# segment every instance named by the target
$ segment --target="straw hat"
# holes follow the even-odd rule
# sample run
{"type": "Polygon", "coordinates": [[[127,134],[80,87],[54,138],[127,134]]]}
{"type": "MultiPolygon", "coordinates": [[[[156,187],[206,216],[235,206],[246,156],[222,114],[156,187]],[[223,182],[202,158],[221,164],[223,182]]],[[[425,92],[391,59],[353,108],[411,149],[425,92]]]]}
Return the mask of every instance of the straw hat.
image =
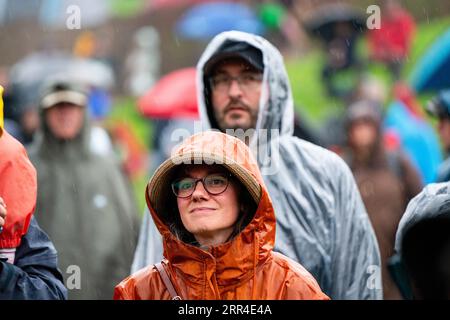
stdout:
{"type": "MultiPolygon", "coordinates": [[[[151,205],[156,211],[160,217],[164,217],[166,213],[168,205],[169,201],[175,198],[171,189],[171,183],[174,178],[175,169],[181,165],[215,164],[222,166],[237,178],[247,190],[258,206],[261,196],[261,186],[256,179],[243,165],[239,164],[236,160],[226,156],[226,152],[222,153],[192,149],[187,152],[180,152],[168,159],[160,165],[147,185],[147,195],[151,205]]],[[[239,140],[228,135],[227,139],[239,140]]],[[[223,135],[223,133],[216,133],[214,134],[223,135]]],[[[244,143],[240,141],[238,143],[244,143]]]]}

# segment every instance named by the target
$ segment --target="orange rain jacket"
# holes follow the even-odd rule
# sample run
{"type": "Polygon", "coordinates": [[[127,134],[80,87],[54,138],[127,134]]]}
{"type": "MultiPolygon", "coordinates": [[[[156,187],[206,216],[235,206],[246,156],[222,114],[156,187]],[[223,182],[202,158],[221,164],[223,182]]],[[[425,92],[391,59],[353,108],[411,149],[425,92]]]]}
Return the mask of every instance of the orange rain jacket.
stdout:
{"type": "MultiPolygon", "coordinates": [[[[186,139],[173,155],[194,154],[216,154],[239,163],[261,187],[262,192],[258,208],[252,220],[242,232],[232,240],[226,243],[212,247],[207,251],[180,241],[173,235],[159,217],[149,199],[149,195],[152,191],[147,188],[146,196],[148,206],[154,221],[163,238],[164,257],[169,261],[165,268],[178,294],[184,299],[271,299],[328,299],[312,276],[299,264],[281,254],[273,252],[275,236],[275,216],[273,206],[256,163],[243,142],[231,136],[216,132],[204,132],[186,139]]],[[[124,279],[115,289],[114,299],[172,299],[156,269],[151,265],[124,279]]]]}

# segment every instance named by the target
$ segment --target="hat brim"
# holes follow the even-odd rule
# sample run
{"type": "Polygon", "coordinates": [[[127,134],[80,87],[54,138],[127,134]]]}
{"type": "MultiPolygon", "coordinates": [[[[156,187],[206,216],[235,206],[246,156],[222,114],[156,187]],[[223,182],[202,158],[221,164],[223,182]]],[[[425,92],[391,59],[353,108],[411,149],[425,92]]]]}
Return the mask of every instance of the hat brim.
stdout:
{"type": "Polygon", "coordinates": [[[264,69],[264,67],[252,59],[251,59],[246,55],[242,53],[238,52],[222,52],[224,53],[219,53],[213,56],[205,65],[203,69],[204,70],[204,74],[207,76],[211,75],[211,74],[217,65],[221,62],[226,60],[239,59],[244,61],[257,70],[262,72],[264,69]]]}
{"type": "Polygon", "coordinates": [[[149,182],[147,186],[148,197],[150,204],[155,210],[159,217],[164,217],[164,208],[171,193],[171,184],[173,177],[174,169],[181,165],[216,164],[224,167],[231,173],[245,186],[257,205],[259,204],[261,196],[261,187],[255,178],[244,168],[231,159],[216,155],[199,153],[190,153],[192,154],[187,154],[175,156],[167,160],[160,165],[149,182]]]}
{"type": "Polygon", "coordinates": [[[46,109],[50,108],[60,103],[70,103],[81,106],[85,106],[87,103],[87,96],[79,92],[66,90],[64,91],[59,91],[49,94],[42,99],[41,104],[41,108],[46,109]]]}

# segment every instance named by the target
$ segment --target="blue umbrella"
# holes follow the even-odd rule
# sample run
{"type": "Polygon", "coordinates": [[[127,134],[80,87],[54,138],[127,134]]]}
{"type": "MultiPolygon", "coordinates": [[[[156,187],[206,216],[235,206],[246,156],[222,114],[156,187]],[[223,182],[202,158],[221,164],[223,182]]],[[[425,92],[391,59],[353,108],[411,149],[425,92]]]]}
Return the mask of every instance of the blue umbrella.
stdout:
{"type": "Polygon", "coordinates": [[[199,40],[204,40],[209,39],[224,31],[235,30],[247,32],[261,35],[264,31],[264,27],[254,12],[247,6],[241,3],[227,2],[216,2],[201,4],[193,7],[188,11],[184,15],[176,25],[175,29],[175,33],[181,38],[199,40]]]}
{"type": "Polygon", "coordinates": [[[385,129],[390,129],[394,131],[400,139],[402,147],[412,162],[420,172],[425,184],[435,182],[437,169],[442,161],[442,157],[440,149],[439,141],[431,125],[424,120],[417,117],[413,116],[406,106],[401,102],[396,100],[389,105],[384,122],[385,129]]]}
{"type": "Polygon", "coordinates": [[[444,35],[438,38],[425,54],[421,60],[420,60],[412,74],[411,83],[416,92],[433,91],[450,88],[450,28],[444,35]]]}

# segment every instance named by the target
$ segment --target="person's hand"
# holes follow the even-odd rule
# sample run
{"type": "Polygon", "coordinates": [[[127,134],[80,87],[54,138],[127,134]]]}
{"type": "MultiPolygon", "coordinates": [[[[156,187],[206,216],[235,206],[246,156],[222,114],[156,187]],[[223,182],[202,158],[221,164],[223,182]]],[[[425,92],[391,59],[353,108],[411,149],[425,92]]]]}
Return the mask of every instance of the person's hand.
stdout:
{"type": "Polygon", "coordinates": [[[1,232],[5,223],[5,219],[7,214],[6,205],[3,199],[3,198],[0,197],[0,232],[1,232]]]}

